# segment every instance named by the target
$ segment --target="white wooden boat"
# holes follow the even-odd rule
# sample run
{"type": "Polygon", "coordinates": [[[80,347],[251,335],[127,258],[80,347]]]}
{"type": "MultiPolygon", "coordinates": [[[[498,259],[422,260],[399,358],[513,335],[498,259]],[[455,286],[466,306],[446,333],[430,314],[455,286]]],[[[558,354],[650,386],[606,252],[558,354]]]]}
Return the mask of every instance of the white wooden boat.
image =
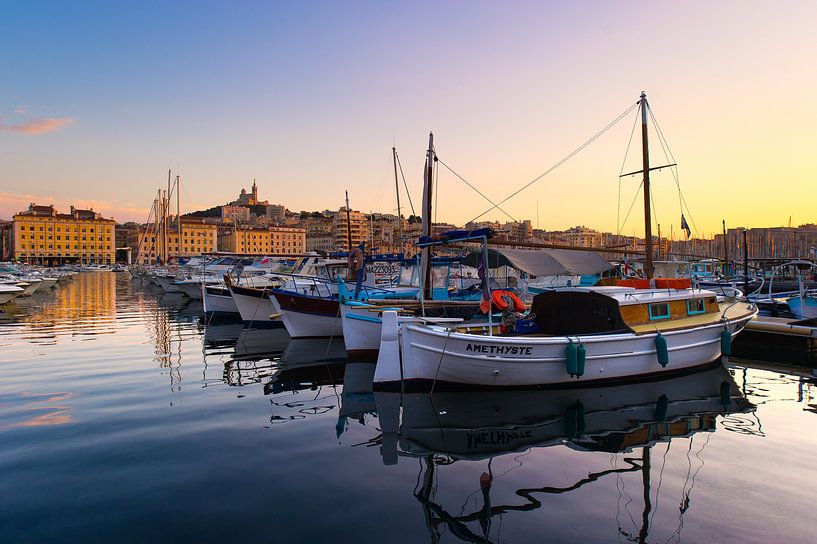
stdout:
{"type": "Polygon", "coordinates": [[[374,382],[381,388],[410,386],[422,389],[451,385],[498,387],[551,386],[629,380],[678,371],[687,371],[711,362],[730,349],[732,339],[758,312],[754,305],[738,302],[718,303],[715,293],[696,289],[655,289],[641,290],[625,287],[593,287],[555,290],[535,297],[532,309],[538,330],[532,333],[496,335],[485,327],[469,329],[412,323],[399,326],[396,312],[383,312],[381,345],[374,382]]]}

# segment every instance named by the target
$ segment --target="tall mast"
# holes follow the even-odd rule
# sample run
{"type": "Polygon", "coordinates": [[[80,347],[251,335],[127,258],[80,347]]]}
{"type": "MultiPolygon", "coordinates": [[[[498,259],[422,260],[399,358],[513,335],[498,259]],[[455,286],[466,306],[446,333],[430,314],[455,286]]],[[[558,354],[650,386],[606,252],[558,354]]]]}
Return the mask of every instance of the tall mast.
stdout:
{"type": "Polygon", "coordinates": [[[642,91],[640,98],[640,103],[642,127],[642,141],[643,175],[644,209],[645,229],[645,248],[646,256],[645,271],[647,279],[653,278],[653,249],[651,229],[651,212],[650,181],[649,173],[650,171],[647,122],[647,111],[648,105],[645,92],[642,91]]]}
{"type": "Polygon", "coordinates": [[[397,148],[393,147],[393,160],[395,181],[396,195],[397,200],[398,222],[398,230],[400,243],[398,252],[401,253],[403,252],[403,235],[402,222],[401,207],[400,202],[398,177],[397,166],[397,158],[396,149],[397,148]]]}
{"type": "Polygon", "coordinates": [[[352,248],[351,223],[349,203],[348,190],[346,190],[345,193],[346,210],[347,226],[347,241],[348,247],[347,252],[351,254],[352,248]]]}
{"type": "MultiPolygon", "coordinates": [[[[422,227],[422,236],[426,237],[430,237],[432,232],[432,206],[433,184],[433,163],[434,159],[433,142],[433,133],[430,133],[424,173],[423,206],[422,227]]],[[[427,300],[432,300],[432,281],[431,250],[429,246],[422,247],[421,256],[421,277],[423,280],[423,298],[427,300]]]]}
{"type": "Polygon", "coordinates": [[[182,249],[182,230],[180,218],[180,177],[178,174],[176,177],[176,194],[177,212],[176,216],[177,226],[178,243],[177,248],[177,264],[181,257],[182,249]]]}
{"type": "Polygon", "coordinates": [[[170,246],[168,238],[168,234],[167,223],[170,216],[169,212],[171,193],[171,181],[172,177],[171,173],[171,169],[168,169],[167,192],[166,190],[164,201],[163,229],[164,235],[164,244],[165,260],[168,262],[170,254],[169,250],[170,246]]]}
{"type": "Polygon", "coordinates": [[[728,248],[727,241],[727,232],[726,228],[725,219],[722,220],[723,244],[723,266],[722,270],[724,275],[728,278],[729,266],[728,248]]]}
{"type": "Polygon", "coordinates": [[[161,259],[161,245],[160,247],[161,240],[160,217],[160,212],[161,208],[160,204],[161,192],[161,188],[157,192],[157,196],[155,202],[156,209],[155,220],[155,232],[153,248],[155,252],[155,256],[159,259],[161,259]]]}

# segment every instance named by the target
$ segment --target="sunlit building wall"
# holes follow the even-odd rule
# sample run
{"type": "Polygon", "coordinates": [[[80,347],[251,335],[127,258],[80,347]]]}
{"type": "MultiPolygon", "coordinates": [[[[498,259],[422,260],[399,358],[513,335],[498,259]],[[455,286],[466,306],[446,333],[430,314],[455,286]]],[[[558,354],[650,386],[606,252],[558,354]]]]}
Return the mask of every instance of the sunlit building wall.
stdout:
{"type": "Polygon", "coordinates": [[[115,259],[115,220],[106,219],[92,210],[75,209],[72,205],[68,214],[58,213],[53,205],[44,206],[31,203],[28,210],[15,214],[13,218],[13,258],[51,265],[67,263],[85,263],[112,264],[115,259]]]}

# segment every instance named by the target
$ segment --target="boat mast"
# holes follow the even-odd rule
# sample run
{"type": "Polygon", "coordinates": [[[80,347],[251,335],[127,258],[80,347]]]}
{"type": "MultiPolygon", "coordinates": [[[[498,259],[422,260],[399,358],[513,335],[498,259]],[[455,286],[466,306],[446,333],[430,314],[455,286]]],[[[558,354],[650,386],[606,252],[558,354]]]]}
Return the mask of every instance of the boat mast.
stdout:
{"type": "Polygon", "coordinates": [[[177,224],[177,233],[178,237],[177,252],[177,263],[178,265],[181,258],[182,248],[182,229],[180,219],[180,177],[178,174],[176,177],[177,214],[176,218],[177,224]]]}
{"type": "Polygon", "coordinates": [[[398,177],[397,164],[397,158],[396,149],[397,148],[393,147],[393,160],[395,181],[396,195],[397,200],[398,222],[398,230],[400,243],[398,253],[403,253],[403,235],[402,222],[401,207],[400,202],[398,177]]]}
{"type": "MultiPolygon", "coordinates": [[[[432,206],[433,184],[433,163],[434,159],[433,142],[433,133],[429,133],[429,146],[427,152],[424,174],[423,205],[422,228],[422,236],[426,237],[430,237],[432,232],[432,206]]],[[[423,299],[428,300],[432,300],[432,282],[431,251],[430,246],[422,247],[421,254],[421,268],[420,272],[423,283],[423,289],[422,291],[423,299]]]]}
{"type": "Polygon", "coordinates": [[[161,188],[157,192],[157,196],[154,202],[156,210],[155,219],[155,233],[153,247],[157,260],[161,260],[161,249],[160,242],[161,244],[160,215],[160,208],[161,188]]]}
{"type": "Polygon", "coordinates": [[[348,189],[345,192],[346,213],[347,225],[347,241],[348,247],[347,252],[351,255],[352,247],[351,226],[350,211],[349,204],[348,189]]]}
{"type": "Polygon", "coordinates": [[[645,92],[641,92],[640,99],[642,134],[643,185],[644,201],[645,235],[645,249],[646,255],[645,268],[646,278],[650,280],[653,276],[653,249],[651,229],[651,212],[650,179],[649,174],[650,170],[648,141],[647,120],[647,111],[648,105],[645,92]]]}
{"type": "Polygon", "coordinates": [[[168,239],[168,234],[167,223],[170,216],[169,213],[169,205],[171,194],[171,171],[169,168],[168,171],[167,190],[163,201],[163,236],[164,244],[163,246],[166,264],[168,264],[170,254],[169,250],[170,246],[168,239]]]}

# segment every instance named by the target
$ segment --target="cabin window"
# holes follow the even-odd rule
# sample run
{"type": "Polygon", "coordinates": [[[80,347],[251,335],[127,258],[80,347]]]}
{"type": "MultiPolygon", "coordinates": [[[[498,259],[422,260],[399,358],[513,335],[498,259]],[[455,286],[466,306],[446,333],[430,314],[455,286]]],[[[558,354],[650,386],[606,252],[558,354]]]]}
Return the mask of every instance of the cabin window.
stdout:
{"type": "Polygon", "coordinates": [[[705,313],[706,309],[705,304],[705,300],[701,298],[696,299],[691,299],[686,301],[687,307],[687,311],[688,315],[692,315],[701,314],[705,313]]]}
{"type": "Polygon", "coordinates": [[[670,317],[670,311],[668,303],[658,303],[654,304],[649,304],[649,316],[650,320],[654,320],[667,319],[670,317]]]}

